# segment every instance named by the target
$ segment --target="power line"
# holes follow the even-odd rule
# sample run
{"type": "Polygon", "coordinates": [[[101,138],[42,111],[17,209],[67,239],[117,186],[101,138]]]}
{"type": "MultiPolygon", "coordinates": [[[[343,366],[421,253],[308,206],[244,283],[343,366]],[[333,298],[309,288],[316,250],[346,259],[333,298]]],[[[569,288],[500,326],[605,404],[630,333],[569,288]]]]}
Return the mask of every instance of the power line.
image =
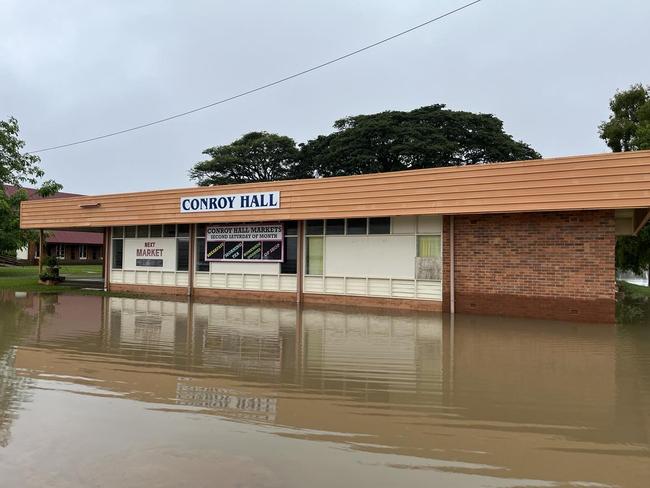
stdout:
{"type": "Polygon", "coordinates": [[[104,139],[145,128],[189,115],[258,92],[320,69],[368,50],[419,29],[431,24],[481,2],[483,0],[475,0],[415,26],[343,55],[312,67],[277,80],[231,96],[214,102],[179,113],[146,123],[128,128],[85,139],[31,151],[28,153],[33,154],[60,149],[104,139]]]}

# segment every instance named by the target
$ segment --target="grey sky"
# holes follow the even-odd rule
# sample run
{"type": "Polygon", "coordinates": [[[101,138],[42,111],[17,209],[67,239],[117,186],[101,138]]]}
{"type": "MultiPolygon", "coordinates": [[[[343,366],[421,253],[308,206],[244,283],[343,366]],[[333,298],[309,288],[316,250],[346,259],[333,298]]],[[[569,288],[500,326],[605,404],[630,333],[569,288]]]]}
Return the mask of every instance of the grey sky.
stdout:
{"type": "MultiPolygon", "coordinates": [[[[344,116],[393,109],[407,110],[439,102],[455,109],[492,113],[502,119],[509,134],[529,143],[546,157],[607,151],[597,136],[597,125],[608,116],[608,101],[615,90],[637,82],[649,83],[650,3],[646,0],[485,0],[479,4],[393,42],[285,84],[188,117],[121,136],[40,155],[47,175],[60,181],[67,191],[91,194],[191,186],[186,172],[207,147],[227,143],[253,129],[286,134],[301,142],[330,131],[333,121],[344,116]]],[[[132,126],[198,106],[279,78],[357,48],[461,5],[467,0],[292,1],[288,0],[210,1],[44,1],[0,0],[0,118],[17,117],[29,150],[64,143],[132,126]]]]}

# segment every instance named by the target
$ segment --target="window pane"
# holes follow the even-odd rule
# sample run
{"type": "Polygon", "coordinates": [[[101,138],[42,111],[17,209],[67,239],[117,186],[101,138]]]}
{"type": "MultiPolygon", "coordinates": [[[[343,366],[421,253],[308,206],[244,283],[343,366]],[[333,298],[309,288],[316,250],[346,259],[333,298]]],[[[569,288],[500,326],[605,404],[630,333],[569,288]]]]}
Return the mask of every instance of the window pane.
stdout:
{"type": "Polygon", "coordinates": [[[163,227],[163,237],[175,237],[176,235],[176,225],[174,224],[165,224],[163,227]]]}
{"type": "Polygon", "coordinates": [[[306,235],[323,235],[323,220],[312,220],[310,221],[306,221],[306,235]]]}
{"type": "Polygon", "coordinates": [[[189,239],[177,239],[177,271],[188,271],[189,255],[189,239]]]}
{"type": "Polygon", "coordinates": [[[112,242],[112,269],[122,269],[123,261],[123,239],[114,239],[112,242]]]}
{"type": "Polygon", "coordinates": [[[196,256],[196,271],[209,271],[209,263],[205,259],[205,238],[196,238],[196,251],[195,249],[196,256]]]}
{"type": "Polygon", "coordinates": [[[178,237],[189,237],[189,224],[178,224],[177,229],[177,233],[178,237]]]}
{"type": "Polygon", "coordinates": [[[323,237],[311,237],[307,239],[307,251],[306,270],[306,274],[313,275],[323,275],[323,237]]]}
{"type": "Polygon", "coordinates": [[[196,236],[199,237],[205,237],[206,235],[206,224],[197,224],[196,229],[196,236]]]}
{"type": "Polygon", "coordinates": [[[360,234],[367,234],[367,218],[356,218],[354,219],[347,219],[347,234],[359,235],[360,234]]]}
{"type": "Polygon", "coordinates": [[[132,238],[136,237],[136,227],[134,226],[126,226],[124,230],[124,236],[127,238],[132,238]]]}
{"type": "Polygon", "coordinates": [[[417,239],[417,257],[437,257],[441,256],[441,245],[440,236],[420,235],[417,239]]]}
{"type": "Polygon", "coordinates": [[[141,226],[137,226],[137,237],[140,238],[148,238],[149,236],[149,229],[147,225],[139,225],[141,226]]]}
{"type": "Polygon", "coordinates": [[[151,225],[150,228],[150,237],[161,237],[162,235],[162,225],[151,225]]]}
{"type": "Polygon", "coordinates": [[[284,242],[284,262],[281,263],[281,274],[297,274],[297,237],[285,237],[284,242]]]}
{"type": "Polygon", "coordinates": [[[391,221],[390,217],[381,217],[377,218],[369,218],[369,234],[390,234],[390,230],[391,221]]]}
{"type": "Polygon", "coordinates": [[[113,227],[112,231],[113,237],[118,238],[119,238],[123,237],[124,233],[124,228],[120,226],[121,227],[113,227]]]}
{"type": "Polygon", "coordinates": [[[284,224],[284,231],[285,235],[290,236],[296,236],[298,233],[298,222],[296,221],[285,221],[284,224]]]}
{"type": "Polygon", "coordinates": [[[333,219],[331,220],[326,220],[326,235],[343,235],[345,232],[345,219],[333,219]]]}

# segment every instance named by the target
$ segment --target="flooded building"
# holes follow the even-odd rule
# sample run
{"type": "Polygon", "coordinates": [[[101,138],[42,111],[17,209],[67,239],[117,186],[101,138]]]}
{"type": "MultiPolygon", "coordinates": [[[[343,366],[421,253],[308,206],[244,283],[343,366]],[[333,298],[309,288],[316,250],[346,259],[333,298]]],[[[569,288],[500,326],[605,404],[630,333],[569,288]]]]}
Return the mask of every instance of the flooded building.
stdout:
{"type": "Polygon", "coordinates": [[[342,177],[167,190],[23,202],[21,209],[21,227],[31,229],[104,231],[106,243],[105,286],[110,290],[225,298],[229,297],[326,305],[346,305],[566,319],[580,321],[614,322],[615,300],[615,236],[634,234],[647,222],[650,203],[650,151],[632,152],[342,177]]]}

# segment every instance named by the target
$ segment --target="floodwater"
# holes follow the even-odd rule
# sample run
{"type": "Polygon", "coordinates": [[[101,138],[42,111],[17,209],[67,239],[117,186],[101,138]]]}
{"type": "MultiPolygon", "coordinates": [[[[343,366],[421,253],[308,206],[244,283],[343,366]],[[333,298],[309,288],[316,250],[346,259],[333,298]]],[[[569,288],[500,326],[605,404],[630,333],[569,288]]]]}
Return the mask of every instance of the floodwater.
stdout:
{"type": "Polygon", "coordinates": [[[396,315],[377,312],[306,309],[237,303],[199,304],[156,300],[6,293],[0,296],[0,486],[5,487],[407,487],[650,487],[650,326],[577,324],[476,316],[425,314],[396,315]]]}

